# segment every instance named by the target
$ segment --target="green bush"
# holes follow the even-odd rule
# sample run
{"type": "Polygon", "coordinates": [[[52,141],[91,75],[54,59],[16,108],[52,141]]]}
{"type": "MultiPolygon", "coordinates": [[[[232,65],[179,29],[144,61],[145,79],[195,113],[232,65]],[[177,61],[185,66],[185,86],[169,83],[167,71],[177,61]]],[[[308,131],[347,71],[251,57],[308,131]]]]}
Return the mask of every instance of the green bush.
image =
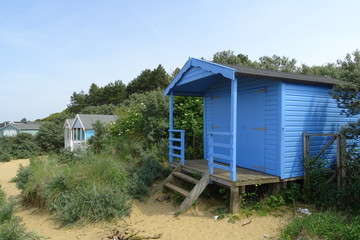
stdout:
{"type": "Polygon", "coordinates": [[[0,154],[0,162],[7,162],[11,160],[12,158],[12,157],[8,152],[4,151],[3,152],[0,148],[1,153],[0,154]]]}
{"type": "Polygon", "coordinates": [[[28,233],[23,226],[20,221],[19,217],[14,216],[15,207],[15,203],[13,200],[7,201],[4,193],[0,188],[0,239],[3,240],[29,240],[40,239],[37,237],[32,233],[28,233]]]}
{"type": "Polygon", "coordinates": [[[165,177],[170,173],[170,169],[166,168],[161,164],[157,160],[157,156],[155,151],[146,152],[142,153],[141,160],[136,164],[128,168],[129,175],[128,180],[128,193],[135,198],[142,200],[148,195],[149,187],[157,180],[165,177]]]}
{"type": "Polygon", "coordinates": [[[15,180],[22,191],[23,198],[25,202],[38,206],[43,207],[54,214],[54,218],[65,225],[77,222],[97,221],[110,219],[114,217],[120,217],[129,214],[131,207],[131,200],[126,190],[127,181],[124,164],[117,159],[106,155],[85,154],[84,156],[73,162],[69,161],[65,163],[54,156],[47,159],[31,159],[29,167],[25,168],[21,167],[15,180]]]}
{"type": "Polygon", "coordinates": [[[47,122],[42,125],[39,130],[37,134],[35,139],[37,144],[43,151],[48,152],[54,152],[58,153],[64,146],[64,138],[63,121],[61,124],[54,122],[47,122]]]}
{"type": "Polygon", "coordinates": [[[20,133],[15,136],[9,137],[1,137],[0,140],[0,162],[8,161],[12,159],[27,158],[29,158],[41,154],[40,148],[39,147],[35,142],[35,137],[28,133],[20,133]]]}
{"type": "Polygon", "coordinates": [[[347,214],[330,210],[325,212],[318,213],[314,213],[310,216],[302,217],[297,218],[290,223],[286,227],[282,232],[281,239],[327,239],[329,240],[346,239],[350,240],[355,239],[360,239],[360,217],[347,214]]]}
{"type": "Polygon", "coordinates": [[[21,190],[24,190],[29,178],[30,172],[30,167],[24,167],[21,163],[18,169],[16,177],[12,180],[17,183],[16,184],[17,188],[21,190]]]}
{"type": "Polygon", "coordinates": [[[95,184],[92,186],[82,186],[74,189],[63,191],[51,204],[51,208],[54,212],[54,218],[65,224],[71,224],[79,221],[83,222],[86,221],[95,222],[105,220],[109,220],[115,217],[121,217],[129,215],[131,207],[131,204],[128,196],[122,191],[114,186],[97,186],[95,184]]]}

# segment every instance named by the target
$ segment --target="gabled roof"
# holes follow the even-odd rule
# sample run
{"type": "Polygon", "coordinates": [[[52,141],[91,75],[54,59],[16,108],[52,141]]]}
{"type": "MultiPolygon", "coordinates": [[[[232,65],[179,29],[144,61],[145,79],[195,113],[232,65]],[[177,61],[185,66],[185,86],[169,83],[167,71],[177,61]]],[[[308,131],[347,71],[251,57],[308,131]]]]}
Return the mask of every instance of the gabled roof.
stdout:
{"type": "Polygon", "coordinates": [[[22,130],[39,130],[41,125],[44,123],[42,122],[29,122],[25,123],[12,123],[5,126],[0,129],[1,130],[7,128],[9,126],[11,126],[21,131],[22,130]]]}
{"type": "Polygon", "coordinates": [[[323,76],[308,75],[276,71],[257,68],[254,68],[243,66],[228,64],[218,64],[223,66],[232,68],[236,70],[235,76],[244,76],[263,77],[272,79],[277,80],[281,80],[294,82],[311,83],[318,84],[335,85],[339,80],[323,76]]]}
{"type": "Polygon", "coordinates": [[[68,127],[71,128],[75,120],[76,119],[66,119],[63,127],[65,128],[65,124],[66,125],[70,126],[68,127]]]}
{"type": "Polygon", "coordinates": [[[339,80],[326,77],[291,73],[268,70],[235,65],[215,63],[194,58],[189,58],[189,59],[184,66],[164,91],[164,96],[170,94],[170,91],[173,91],[175,95],[201,96],[214,82],[220,79],[228,79],[233,80],[246,77],[261,78],[265,78],[280,81],[296,82],[300,83],[322,85],[335,85],[339,80]]]}
{"type": "Polygon", "coordinates": [[[92,130],[93,128],[93,124],[98,121],[105,124],[113,122],[114,122],[120,117],[113,115],[100,115],[82,114],[77,114],[75,118],[73,123],[72,124],[72,128],[75,123],[76,119],[79,119],[85,130],[92,130]]]}

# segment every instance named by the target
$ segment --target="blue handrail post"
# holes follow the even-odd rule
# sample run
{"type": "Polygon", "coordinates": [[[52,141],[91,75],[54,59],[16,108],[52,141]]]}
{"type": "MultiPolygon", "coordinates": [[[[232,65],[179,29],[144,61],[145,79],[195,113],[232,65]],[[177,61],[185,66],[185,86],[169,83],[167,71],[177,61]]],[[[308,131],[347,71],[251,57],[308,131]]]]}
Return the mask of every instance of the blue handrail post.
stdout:
{"type": "Polygon", "coordinates": [[[172,147],[173,143],[171,139],[173,138],[173,105],[173,91],[170,92],[169,107],[169,162],[173,162],[172,147]]]}
{"type": "Polygon", "coordinates": [[[209,168],[209,173],[211,176],[214,172],[213,159],[213,153],[214,153],[213,149],[214,135],[210,133],[209,136],[209,164],[208,162],[209,168]]]}
{"type": "Polygon", "coordinates": [[[230,165],[231,169],[230,180],[232,181],[236,181],[236,171],[237,151],[237,147],[236,143],[237,137],[237,90],[237,80],[234,75],[234,77],[231,81],[231,122],[232,142],[232,147],[231,154],[232,160],[230,165]]]}
{"type": "Polygon", "coordinates": [[[181,164],[184,165],[185,163],[185,130],[181,130],[180,135],[181,133],[181,151],[180,149],[181,153],[181,164]]]}

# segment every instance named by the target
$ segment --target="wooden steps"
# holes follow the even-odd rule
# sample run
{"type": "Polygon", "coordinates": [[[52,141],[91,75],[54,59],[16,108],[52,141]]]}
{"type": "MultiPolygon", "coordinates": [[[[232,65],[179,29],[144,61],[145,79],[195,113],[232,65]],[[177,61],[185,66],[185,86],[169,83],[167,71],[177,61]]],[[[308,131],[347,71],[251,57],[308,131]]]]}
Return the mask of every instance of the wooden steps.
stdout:
{"type": "Polygon", "coordinates": [[[192,205],[198,198],[209,183],[210,179],[209,170],[202,174],[200,181],[187,174],[182,167],[180,163],[171,173],[165,180],[163,183],[163,187],[165,187],[180,194],[186,198],[184,200],[177,209],[177,212],[183,212],[192,206],[192,205]],[[180,187],[175,184],[175,180],[179,180],[194,184],[193,188],[190,192],[180,187]]]}
{"type": "Polygon", "coordinates": [[[183,196],[185,197],[189,196],[190,192],[189,192],[186,190],[171,183],[165,183],[164,186],[165,187],[172,190],[177,192],[183,196]]]}
{"type": "Polygon", "coordinates": [[[197,182],[199,181],[194,178],[190,176],[180,172],[174,172],[173,175],[174,176],[181,179],[191,183],[195,184],[199,183],[197,182]]]}

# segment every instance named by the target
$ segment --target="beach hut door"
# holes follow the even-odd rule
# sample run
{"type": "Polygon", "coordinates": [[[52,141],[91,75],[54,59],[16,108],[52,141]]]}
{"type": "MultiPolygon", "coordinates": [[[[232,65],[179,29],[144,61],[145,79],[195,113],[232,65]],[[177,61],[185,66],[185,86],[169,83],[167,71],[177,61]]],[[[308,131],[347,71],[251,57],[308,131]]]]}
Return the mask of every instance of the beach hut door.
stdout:
{"type": "Polygon", "coordinates": [[[265,100],[266,88],[261,88],[242,93],[240,93],[238,99],[238,127],[237,140],[238,138],[237,147],[237,165],[243,167],[252,169],[264,172],[266,170],[264,162],[265,140],[266,129],[265,122],[265,100]]]}

